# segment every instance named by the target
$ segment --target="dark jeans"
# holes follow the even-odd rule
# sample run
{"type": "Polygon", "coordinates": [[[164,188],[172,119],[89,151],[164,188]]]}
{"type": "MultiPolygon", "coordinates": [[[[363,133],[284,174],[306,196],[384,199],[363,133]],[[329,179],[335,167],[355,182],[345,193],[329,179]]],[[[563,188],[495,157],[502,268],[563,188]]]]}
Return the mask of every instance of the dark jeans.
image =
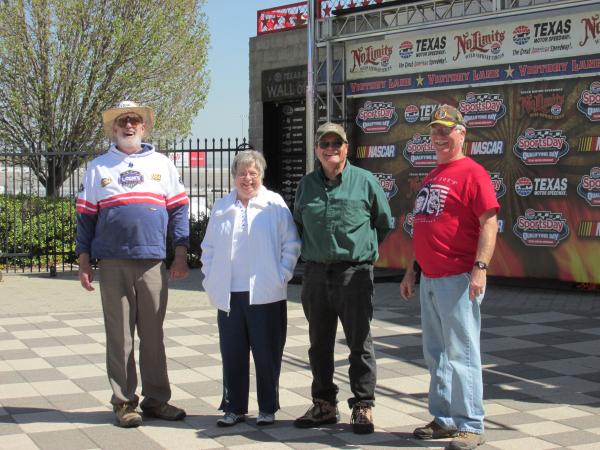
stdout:
{"type": "Polygon", "coordinates": [[[373,405],[376,380],[376,363],[370,328],[373,311],[373,265],[369,263],[341,263],[325,264],[309,262],[305,265],[304,279],[301,297],[305,315],[309,323],[309,333],[310,341],[309,358],[313,376],[312,391],[312,399],[322,399],[333,403],[337,402],[338,386],[333,382],[334,366],[334,348],[338,317],[341,322],[350,352],[349,360],[350,364],[349,373],[351,391],[355,396],[347,400],[351,409],[358,400],[373,405]]]}
{"type": "Polygon", "coordinates": [[[279,381],[283,351],[286,339],[287,323],[287,305],[285,300],[262,305],[249,305],[249,292],[231,292],[231,312],[218,311],[218,322],[220,345],[223,367],[223,398],[219,409],[237,414],[246,414],[248,410],[249,382],[249,353],[251,349],[255,364],[259,412],[273,414],[279,409],[279,381]]]}

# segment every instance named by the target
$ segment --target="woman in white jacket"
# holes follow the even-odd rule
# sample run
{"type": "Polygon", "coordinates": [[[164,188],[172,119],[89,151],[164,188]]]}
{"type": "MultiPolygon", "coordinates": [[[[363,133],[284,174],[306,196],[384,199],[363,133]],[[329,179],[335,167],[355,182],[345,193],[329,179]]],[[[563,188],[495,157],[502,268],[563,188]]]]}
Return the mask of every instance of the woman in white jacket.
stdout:
{"type": "Polygon", "coordinates": [[[265,188],[262,182],[267,163],[258,151],[249,150],[238,153],[233,160],[231,171],[235,181],[235,190],[214,204],[202,245],[202,271],[204,275],[203,285],[213,305],[218,308],[218,325],[223,368],[223,396],[220,408],[225,415],[216,422],[220,426],[231,426],[244,420],[248,410],[249,378],[249,350],[255,362],[259,411],[256,423],[260,425],[273,424],[279,405],[278,386],[287,325],[287,284],[291,278],[300,252],[301,245],[291,213],[280,195],[265,188]]]}

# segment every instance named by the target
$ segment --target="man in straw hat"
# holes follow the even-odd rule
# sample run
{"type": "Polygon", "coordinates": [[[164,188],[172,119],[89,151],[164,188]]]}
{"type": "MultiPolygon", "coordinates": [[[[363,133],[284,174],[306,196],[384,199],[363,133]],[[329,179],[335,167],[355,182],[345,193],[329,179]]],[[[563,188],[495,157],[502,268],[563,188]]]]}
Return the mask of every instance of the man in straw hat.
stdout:
{"type": "Polygon", "coordinates": [[[81,285],[88,291],[94,291],[91,258],[99,258],[100,290],[106,330],[107,372],[113,393],[111,401],[120,427],[136,427],[142,424],[142,419],[136,408],[138,404],[136,368],[134,354],[134,334],[136,327],[140,341],[139,358],[143,400],[140,406],[144,415],[169,420],[182,420],[186,411],[168,404],[171,395],[163,337],[163,323],[166,311],[168,291],[167,276],[174,280],[184,278],[188,272],[186,257],[189,238],[188,208],[189,200],[176,168],[164,155],[156,153],[153,146],[142,142],[142,138],[150,133],[154,124],[153,109],[123,100],[117,107],[109,109],[102,114],[104,131],[113,142],[108,151],[91,162],[85,174],[77,199],[77,241],[76,250],[79,256],[79,277],[81,285]],[[175,247],[175,258],[167,275],[164,261],[166,254],[166,239],[168,230],[175,247]]]}
{"type": "MultiPolygon", "coordinates": [[[[431,422],[414,430],[415,437],[425,439],[454,438],[446,448],[452,450],[466,450],[475,448],[484,442],[484,425],[483,390],[480,348],[480,331],[481,327],[480,306],[486,288],[486,271],[494,250],[498,225],[496,216],[499,206],[490,177],[483,167],[462,153],[466,132],[463,116],[456,108],[442,104],[434,113],[430,127],[432,144],[436,153],[437,165],[425,178],[415,203],[413,226],[413,243],[416,261],[421,268],[420,295],[423,344],[423,353],[431,375],[429,394],[429,410],[433,418],[431,422]]],[[[413,260],[408,266],[400,286],[401,297],[407,299],[414,294],[415,274],[413,260]]]]}
{"type": "Polygon", "coordinates": [[[321,166],[303,177],[297,189],[294,210],[294,216],[302,241],[301,255],[306,262],[301,299],[305,315],[308,321],[310,342],[309,359],[313,377],[311,393],[313,404],[304,415],[295,420],[294,425],[300,429],[337,423],[339,416],[337,405],[338,386],[334,382],[334,348],[338,317],[341,322],[349,349],[349,376],[352,395],[347,404],[352,410],[351,420],[353,433],[368,434],[374,431],[372,408],[374,404],[376,379],[376,363],[370,327],[373,311],[373,263],[378,259],[378,245],[393,227],[390,209],[385,193],[377,180],[370,172],[352,165],[347,161],[348,141],[343,127],[334,123],[326,123],[317,128],[315,152],[321,166]]]}

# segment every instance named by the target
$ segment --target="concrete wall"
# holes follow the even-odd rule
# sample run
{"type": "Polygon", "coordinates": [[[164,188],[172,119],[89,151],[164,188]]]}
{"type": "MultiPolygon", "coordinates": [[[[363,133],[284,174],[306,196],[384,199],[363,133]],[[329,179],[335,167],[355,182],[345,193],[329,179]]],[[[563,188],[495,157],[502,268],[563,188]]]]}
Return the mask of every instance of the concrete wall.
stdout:
{"type": "Polygon", "coordinates": [[[254,37],[250,39],[249,52],[250,65],[249,70],[249,96],[250,100],[249,115],[249,142],[256,150],[263,150],[263,105],[261,97],[261,77],[262,71],[300,65],[307,64],[307,38],[306,29],[299,29],[273,33],[254,37]]]}

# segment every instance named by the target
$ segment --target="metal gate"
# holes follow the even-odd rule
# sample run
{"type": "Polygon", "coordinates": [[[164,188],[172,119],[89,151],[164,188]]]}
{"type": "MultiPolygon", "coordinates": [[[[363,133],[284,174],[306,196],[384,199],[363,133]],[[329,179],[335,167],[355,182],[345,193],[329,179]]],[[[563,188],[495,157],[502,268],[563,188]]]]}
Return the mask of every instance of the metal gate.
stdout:
{"type": "MultiPolygon", "coordinates": [[[[79,186],[89,161],[102,152],[83,153],[65,152],[60,153],[44,152],[33,157],[32,152],[0,149],[0,272],[48,272],[53,276],[58,271],[68,271],[76,268],[75,237],[76,229],[75,202],[79,186]],[[47,189],[48,180],[59,175],[69,163],[76,169],[69,169],[62,182],[58,183],[55,189],[47,189]],[[48,196],[50,190],[54,195],[48,196]]],[[[154,143],[157,151],[165,154],[174,162],[186,187],[190,200],[190,230],[197,230],[200,222],[205,221],[214,201],[230,192],[233,184],[229,169],[237,151],[252,147],[244,140],[236,139],[169,141],[154,143]]],[[[196,240],[191,236],[192,245],[200,245],[196,240]]]]}

